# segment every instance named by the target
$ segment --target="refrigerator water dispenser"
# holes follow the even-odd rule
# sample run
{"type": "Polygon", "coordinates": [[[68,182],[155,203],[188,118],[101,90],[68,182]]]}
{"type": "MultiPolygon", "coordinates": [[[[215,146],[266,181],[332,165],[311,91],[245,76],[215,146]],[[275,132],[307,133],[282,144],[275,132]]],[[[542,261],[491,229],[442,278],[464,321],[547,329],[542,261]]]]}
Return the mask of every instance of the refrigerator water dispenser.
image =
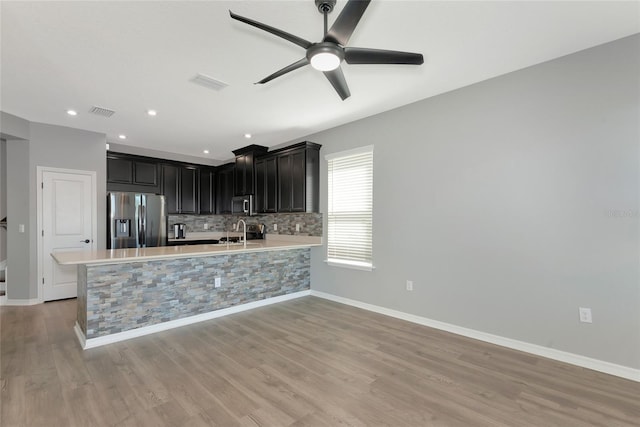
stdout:
{"type": "Polygon", "coordinates": [[[131,220],[129,219],[116,219],[115,222],[115,229],[116,233],[115,237],[130,237],[130,224],[131,220]]]}

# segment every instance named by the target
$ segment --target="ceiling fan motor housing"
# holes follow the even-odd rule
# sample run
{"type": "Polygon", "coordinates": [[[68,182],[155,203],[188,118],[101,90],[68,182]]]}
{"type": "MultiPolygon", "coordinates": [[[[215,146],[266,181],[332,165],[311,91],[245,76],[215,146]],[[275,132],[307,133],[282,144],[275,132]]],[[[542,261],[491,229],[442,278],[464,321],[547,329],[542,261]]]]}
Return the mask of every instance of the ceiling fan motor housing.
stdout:
{"type": "Polygon", "coordinates": [[[331,13],[336,3],[336,0],[315,0],[315,3],[320,13],[331,13]]]}

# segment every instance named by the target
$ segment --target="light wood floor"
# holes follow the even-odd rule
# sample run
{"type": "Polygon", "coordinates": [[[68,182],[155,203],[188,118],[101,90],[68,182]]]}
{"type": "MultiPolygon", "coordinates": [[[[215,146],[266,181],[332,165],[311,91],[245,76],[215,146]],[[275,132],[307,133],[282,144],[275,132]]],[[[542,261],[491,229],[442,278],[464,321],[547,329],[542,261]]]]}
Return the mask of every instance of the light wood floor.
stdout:
{"type": "Polygon", "coordinates": [[[1,349],[1,426],[247,426],[542,426],[640,426],[640,384],[611,376],[487,344],[317,298],[307,297],[82,352],[72,330],[75,319],[75,299],[28,307],[0,307],[1,349]]]}

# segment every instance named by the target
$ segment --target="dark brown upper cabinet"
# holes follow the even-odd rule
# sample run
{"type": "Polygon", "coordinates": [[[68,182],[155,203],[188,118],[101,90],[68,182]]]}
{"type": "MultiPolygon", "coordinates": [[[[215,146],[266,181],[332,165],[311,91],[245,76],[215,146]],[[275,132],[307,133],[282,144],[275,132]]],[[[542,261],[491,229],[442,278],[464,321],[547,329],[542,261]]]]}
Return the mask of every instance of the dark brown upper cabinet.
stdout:
{"type": "Polygon", "coordinates": [[[234,184],[234,194],[238,196],[253,194],[255,193],[255,166],[254,161],[256,157],[267,152],[268,147],[256,145],[251,145],[234,151],[233,152],[236,158],[235,161],[234,184]]]}
{"type": "Polygon", "coordinates": [[[252,145],[234,151],[235,161],[218,167],[188,164],[168,160],[111,152],[107,152],[107,190],[154,193],[165,195],[168,214],[230,214],[233,196],[255,194],[256,211],[260,213],[293,212],[319,212],[319,155],[320,145],[306,141],[270,152],[267,147],[252,145]]]}
{"type": "Polygon", "coordinates": [[[162,164],[162,192],[165,196],[167,211],[168,214],[195,214],[199,213],[199,174],[198,167],[194,165],[183,166],[171,164],[162,164]]]}
{"type": "Polygon", "coordinates": [[[278,158],[274,156],[260,158],[255,161],[256,179],[255,199],[256,203],[256,211],[259,213],[276,213],[278,210],[278,173],[277,162],[278,158]]]}
{"type": "Polygon", "coordinates": [[[234,195],[234,181],[235,163],[230,163],[220,166],[216,170],[216,214],[230,214],[232,210],[232,199],[234,195]]]}
{"type": "Polygon", "coordinates": [[[199,214],[216,214],[216,206],[215,193],[216,195],[215,182],[216,176],[214,167],[201,167],[199,172],[200,176],[199,197],[199,214]]]}
{"type": "Polygon", "coordinates": [[[276,150],[256,159],[256,201],[258,212],[264,213],[277,212],[319,212],[319,152],[321,145],[307,141],[276,150]]]}
{"type": "Polygon", "coordinates": [[[160,189],[159,171],[158,164],[151,159],[123,154],[117,153],[107,153],[107,191],[130,191],[137,192],[158,193],[160,189]]]}

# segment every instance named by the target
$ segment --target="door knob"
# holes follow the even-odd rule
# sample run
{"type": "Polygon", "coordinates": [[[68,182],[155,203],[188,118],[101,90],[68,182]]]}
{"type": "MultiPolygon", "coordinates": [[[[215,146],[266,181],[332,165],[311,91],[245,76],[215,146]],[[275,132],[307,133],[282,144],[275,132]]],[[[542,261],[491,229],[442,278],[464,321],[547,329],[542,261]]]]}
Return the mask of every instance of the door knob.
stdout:
{"type": "Polygon", "coordinates": [[[81,242],[88,243],[90,243],[90,239],[84,239],[86,240],[82,240],[81,242]]]}

